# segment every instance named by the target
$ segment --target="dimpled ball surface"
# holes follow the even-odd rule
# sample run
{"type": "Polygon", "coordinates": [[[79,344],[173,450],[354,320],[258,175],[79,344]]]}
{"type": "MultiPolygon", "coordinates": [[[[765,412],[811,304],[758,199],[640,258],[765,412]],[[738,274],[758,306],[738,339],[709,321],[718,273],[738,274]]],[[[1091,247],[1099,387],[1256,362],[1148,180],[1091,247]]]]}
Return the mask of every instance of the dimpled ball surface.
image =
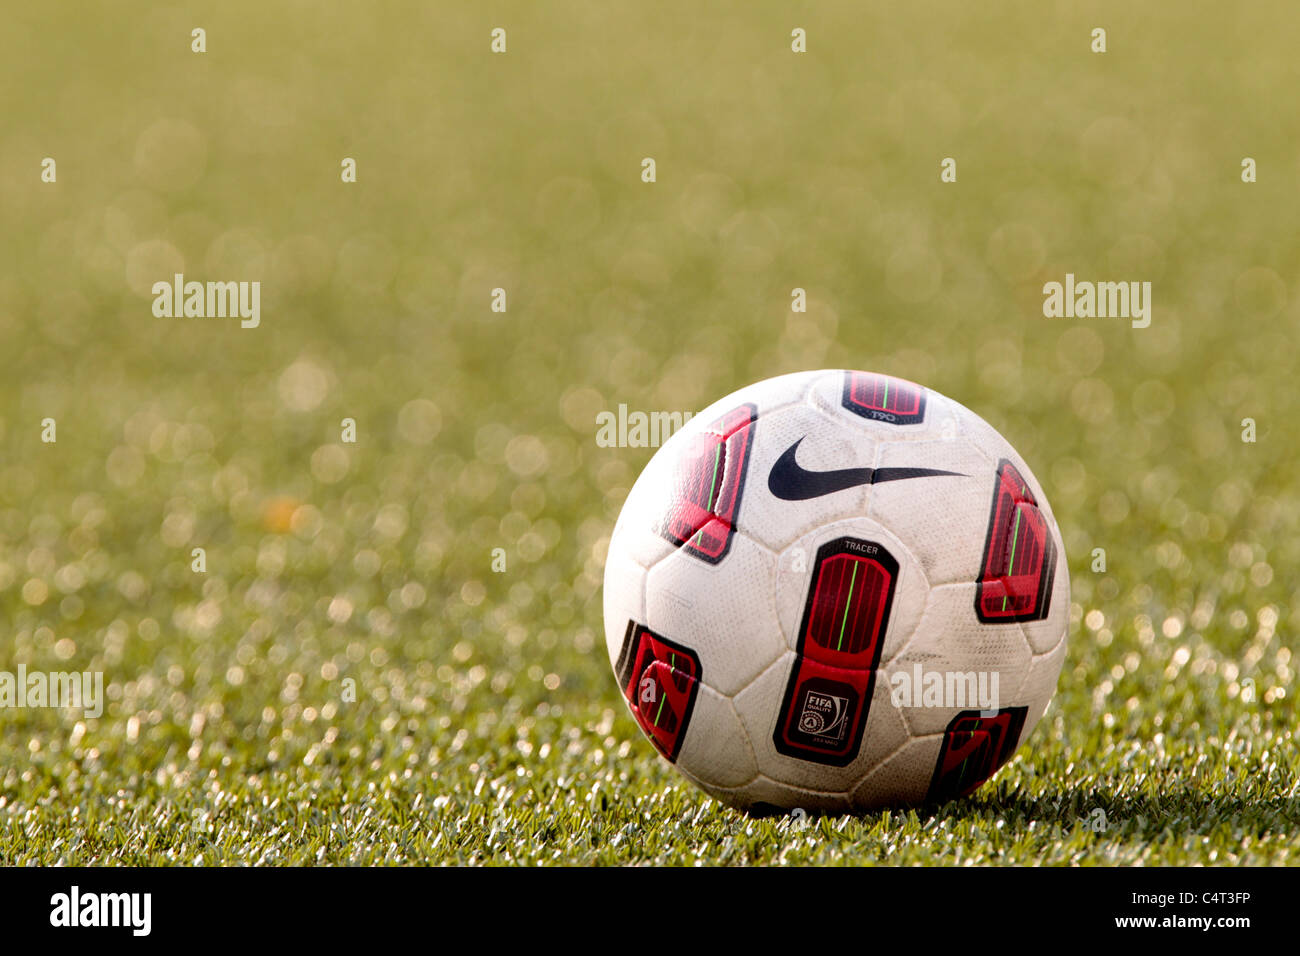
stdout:
{"type": "Polygon", "coordinates": [[[612,536],[605,569],[604,616],[608,651],[622,695],[651,743],[689,780],[724,802],[756,813],[783,808],[843,812],[961,798],[981,786],[1028,738],[1054,693],[1064,656],[1069,612],[1069,580],[1061,536],[1042,486],[1005,438],[973,412],[933,390],[890,376],[842,369],[784,375],[745,387],[698,413],[656,452],[627,497],[612,536]]]}

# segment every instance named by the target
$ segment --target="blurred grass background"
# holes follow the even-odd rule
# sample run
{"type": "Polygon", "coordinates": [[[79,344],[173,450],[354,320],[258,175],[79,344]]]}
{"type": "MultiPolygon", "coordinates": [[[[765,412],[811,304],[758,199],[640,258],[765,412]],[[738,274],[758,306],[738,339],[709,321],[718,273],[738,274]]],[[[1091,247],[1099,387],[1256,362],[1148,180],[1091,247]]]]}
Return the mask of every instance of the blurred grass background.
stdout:
{"type": "Polygon", "coordinates": [[[1286,3],[906,5],[671,2],[607,10],[576,2],[455,4],[138,3],[115,9],[59,2],[10,10],[0,43],[0,622],[0,670],[103,670],[110,702],[98,721],[37,709],[0,713],[0,858],[7,862],[754,861],[1291,862],[1298,845],[1293,651],[1300,514],[1295,497],[1298,119],[1287,97],[1299,78],[1300,20],[1286,3]],[[623,497],[652,450],[598,448],[594,414],[603,409],[695,409],[759,377],[822,366],[867,368],[915,379],[962,401],[1007,434],[1046,485],[1069,549],[1076,627],[1056,702],[1031,743],[986,792],[938,811],[820,823],[812,836],[780,821],[746,821],[700,797],[654,757],[619,701],[599,633],[604,546],[623,497]],[[194,280],[261,280],[262,327],[241,331],[236,320],[154,318],[149,287],[177,271],[194,280]],[[1083,279],[1152,281],[1153,323],[1043,318],[1041,286],[1069,272],[1083,279]],[[1101,806],[1111,831],[1079,830],[1076,820],[1101,806]],[[790,313],[791,288],[808,290],[808,314],[790,313]],[[507,29],[508,53],[491,55],[489,31],[507,29]],[[958,183],[939,183],[942,158],[957,159],[958,183]],[[342,158],[357,159],[358,183],[339,182],[342,158]],[[1240,182],[1244,156],[1259,161],[1259,182],[1240,182]],[[790,52],[792,28],[808,31],[808,54],[790,52]],[[57,444],[39,441],[43,418],[58,420],[57,444]],[[507,290],[508,313],[489,311],[492,288],[507,290]],[[1108,53],[1089,52],[1096,26],[1108,30],[1108,53]],[[340,442],[341,419],[356,419],[358,443],[340,442]],[[1242,418],[1257,420],[1258,443],[1240,441],[1242,418]],[[194,547],[207,549],[207,574],[189,570],[194,547]],[[57,160],[57,184],[39,181],[45,156],[57,160]],[[658,182],[640,182],[644,156],[656,158],[658,182]],[[193,28],[207,30],[207,53],[190,52],[193,28]],[[499,546],[509,571],[490,573],[499,546]]]}

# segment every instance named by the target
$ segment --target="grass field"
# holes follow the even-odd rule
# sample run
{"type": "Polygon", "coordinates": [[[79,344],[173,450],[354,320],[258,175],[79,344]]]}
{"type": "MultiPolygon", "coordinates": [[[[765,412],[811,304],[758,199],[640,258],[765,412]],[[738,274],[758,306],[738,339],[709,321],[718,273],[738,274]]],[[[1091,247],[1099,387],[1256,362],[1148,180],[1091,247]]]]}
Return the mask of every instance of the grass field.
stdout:
{"type": "Polygon", "coordinates": [[[0,50],[0,671],[103,671],[107,704],[101,717],[37,708],[0,710],[0,861],[7,863],[747,863],[1294,864],[1300,856],[1300,775],[1295,678],[1300,519],[1295,333],[1300,316],[1300,117],[1293,108],[1300,21],[1288,5],[1007,3],[999,6],[669,2],[616,10],[580,3],[315,5],[42,4],[9,11],[0,50]],[[622,499],[652,450],[598,447],[594,415],[604,409],[697,409],[754,379],[817,366],[863,368],[915,379],[959,400],[1001,429],[1038,473],[1062,526],[1073,581],[1072,640],[1056,698],[1030,741],[984,791],[936,809],[845,818],[749,820],[700,795],[654,754],[619,700],[599,619],[604,550],[622,499]],[[1065,276],[1153,282],[1152,324],[1043,318],[1041,285],[1065,276]],[[179,271],[192,279],[262,281],[261,323],[154,317],[150,285],[179,271]],[[808,289],[808,314],[791,313],[791,288],[808,289]],[[1095,26],[1108,29],[1108,53],[1089,51],[1095,26]],[[792,28],[807,29],[808,53],[791,53],[792,28]],[[957,183],[940,183],[942,158],[957,160],[957,183]],[[496,26],[509,33],[504,56],[488,49],[496,26]],[[1257,160],[1258,182],[1242,183],[1242,158],[1257,160]],[[357,183],[340,181],[344,157],[357,160],[357,183]],[[657,182],[641,182],[642,158],[656,159],[657,182]],[[206,53],[191,52],[193,28],[206,29],[206,53]],[[57,181],[41,182],[43,158],[56,159],[57,181]]]}

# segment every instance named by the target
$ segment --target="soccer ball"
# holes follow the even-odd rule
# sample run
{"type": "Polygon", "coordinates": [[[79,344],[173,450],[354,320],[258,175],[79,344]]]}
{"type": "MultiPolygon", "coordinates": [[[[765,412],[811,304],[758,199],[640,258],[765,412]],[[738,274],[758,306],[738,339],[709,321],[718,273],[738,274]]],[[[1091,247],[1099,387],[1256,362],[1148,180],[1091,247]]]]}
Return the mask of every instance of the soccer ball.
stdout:
{"type": "Polygon", "coordinates": [[[1009,759],[1045,712],[1062,667],[1069,614],[1069,582],[1061,536],[1042,489],[1025,463],[996,430],[962,405],[911,382],[874,373],[826,370],[781,376],[740,389],[694,417],[655,454],[628,495],[610,541],[604,579],[604,620],[611,663],[631,713],[659,752],[698,787],[731,805],[757,813],[791,808],[838,812],[947,800],[972,793],[1009,759]]]}

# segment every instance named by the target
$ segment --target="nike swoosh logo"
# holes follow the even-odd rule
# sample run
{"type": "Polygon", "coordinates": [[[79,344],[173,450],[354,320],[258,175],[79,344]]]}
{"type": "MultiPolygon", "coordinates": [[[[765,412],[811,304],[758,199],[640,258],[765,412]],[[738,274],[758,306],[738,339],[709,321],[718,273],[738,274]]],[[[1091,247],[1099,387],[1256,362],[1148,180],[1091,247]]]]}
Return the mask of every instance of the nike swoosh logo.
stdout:
{"type": "Polygon", "coordinates": [[[775,463],[769,474],[768,485],[770,491],[775,497],[789,501],[808,500],[862,485],[925,477],[950,476],[967,477],[961,473],[925,468],[851,468],[816,472],[803,469],[797,462],[797,450],[804,438],[800,438],[793,443],[775,463]]]}

